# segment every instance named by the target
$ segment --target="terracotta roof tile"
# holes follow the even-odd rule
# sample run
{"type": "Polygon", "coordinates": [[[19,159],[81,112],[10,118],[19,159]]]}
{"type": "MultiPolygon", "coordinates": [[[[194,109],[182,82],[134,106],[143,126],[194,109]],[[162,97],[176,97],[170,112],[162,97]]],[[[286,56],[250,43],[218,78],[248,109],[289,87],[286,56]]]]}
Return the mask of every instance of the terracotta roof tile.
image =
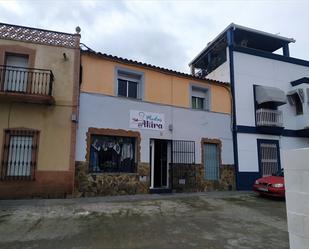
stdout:
{"type": "Polygon", "coordinates": [[[174,70],[161,67],[150,64],[145,63],[129,59],[116,56],[104,53],[98,52],[95,51],[91,49],[86,49],[88,50],[81,50],[82,53],[87,54],[94,55],[107,59],[124,63],[136,65],[145,67],[163,72],[174,75],[192,79],[202,81],[209,83],[212,83],[226,85],[230,86],[230,84],[226,82],[217,81],[217,80],[208,79],[196,76],[194,76],[190,74],[181,72],[174,70]]]}

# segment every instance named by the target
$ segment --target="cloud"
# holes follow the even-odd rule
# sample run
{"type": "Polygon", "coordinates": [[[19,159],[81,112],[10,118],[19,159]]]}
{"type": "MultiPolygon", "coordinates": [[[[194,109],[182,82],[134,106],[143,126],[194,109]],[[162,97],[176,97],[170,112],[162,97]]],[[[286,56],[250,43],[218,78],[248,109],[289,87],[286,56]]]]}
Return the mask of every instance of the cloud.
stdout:
{"type": "Polygon", "coordinates": [[[147,30],[126,29],[128,30],[121,30],[116,37],[112,34],[105,35],[103,39],[99,39],[103,41],[99,46],[99,50],[108,53],[148,63],[175,69],[182,70],[181,66],[183,65],[182,61],[188,61],[188,59],[183,46],[176,36],[159,30],[145,29],[147,30]],[[178,69],[176,65],[179,65],[178,69]]]}
{"type": "Polygon", "coordinates": [[[210,41],[228,25],[232,22],[242,25],[286,36],[296,38],[298,42],[291,46],[291,56],[309,59],[309,52],[307,48],[309,37],[305,29],[309,19],[306,12],[309,7],[308,1],[163,1],[95,1],[91,0],[79,1],[72,0],[66,1],[37,1],[33,0],[15,1],[0,1],[1,15],[1,22],[16,24],[73,33],[76,26],[81,26],[82,41],[94,49],[102,52],[137,60],[160,66],[187,72],[189,71],[188,63],[210,41]]]}

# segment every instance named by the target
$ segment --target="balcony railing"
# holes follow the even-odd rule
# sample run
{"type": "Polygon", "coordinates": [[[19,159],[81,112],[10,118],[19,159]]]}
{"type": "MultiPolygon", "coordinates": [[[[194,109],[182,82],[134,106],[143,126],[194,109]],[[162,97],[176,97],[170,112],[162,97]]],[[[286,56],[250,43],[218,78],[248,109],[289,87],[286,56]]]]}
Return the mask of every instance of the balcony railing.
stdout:
{"type": "Polygon", "coordinates": [[[283,127],[283,120],[282,111],[278,110],[262,109],[258,109],[256,112],[256,120],[257,126],[264,126],[279,127],[283,127]]]}
{"type": "Polygon", "coordinates": [[[51,70],[48,70],[29,68],[0,65],[0,94],[5,93],[5,96],[9,96],[12,95],[22,97],[23,95],[40,97],[42,100],[52,98],[53,84],[53,74],[51,70]]]}

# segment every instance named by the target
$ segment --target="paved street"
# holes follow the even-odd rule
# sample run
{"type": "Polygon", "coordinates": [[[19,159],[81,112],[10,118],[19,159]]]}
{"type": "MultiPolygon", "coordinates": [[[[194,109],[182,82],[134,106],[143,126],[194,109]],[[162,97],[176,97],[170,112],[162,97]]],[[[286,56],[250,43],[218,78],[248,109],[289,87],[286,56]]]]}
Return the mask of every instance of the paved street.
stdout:
{"type": "Polygon", "coordinates": [[[218,249],[245,249],[249,248],[280,249],[289,248],[288,243],[285,203],[281,201],[276,201],[257,197],[251,193],[229,192],[209,192],[211,193],[197,194],[151,195],[55,200],[34,200],[0,201],[0,248],[11,249],[25,248],[30,249],[65,249],[130,248],[158,248],[162,249],[169,248],[182,249],[195,248],[218,249]]]}

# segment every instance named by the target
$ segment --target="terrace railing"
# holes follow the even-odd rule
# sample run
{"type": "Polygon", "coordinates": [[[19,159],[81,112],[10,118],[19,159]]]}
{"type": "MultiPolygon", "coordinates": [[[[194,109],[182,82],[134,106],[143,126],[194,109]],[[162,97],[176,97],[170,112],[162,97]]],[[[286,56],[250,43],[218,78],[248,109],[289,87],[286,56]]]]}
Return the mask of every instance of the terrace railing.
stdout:
{"type": "Polygon", "coordinates": [[[283,127],[283,120],[282,111],[278,110],[264,109],[258,109],[256,112],[256,120],[257,126],[262,126],[279,127],[283,127]]]}

